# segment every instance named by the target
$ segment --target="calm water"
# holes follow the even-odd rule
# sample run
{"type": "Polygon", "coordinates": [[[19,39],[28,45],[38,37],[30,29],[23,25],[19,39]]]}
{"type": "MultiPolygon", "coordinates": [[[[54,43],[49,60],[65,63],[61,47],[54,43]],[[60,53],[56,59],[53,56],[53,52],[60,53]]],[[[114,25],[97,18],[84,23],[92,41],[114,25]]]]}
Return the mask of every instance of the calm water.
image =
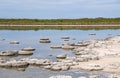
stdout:
{"type": "MultiPolygon", "coordinates": [[[[50,46],[53,45],[63,45],[61,44],[69,42],[73,42],[78,43],[76,42],[81,41],[95,39],[102,39],[113,36],[120,35],[120,29],[118,30],[38,30],[40,31],[29,30],[25,31],[23,30],[17,31],[19,30],[0,30],[0,38],[4,38],[6,40],[4,41],[0,41],[0,51],[5,50],[19,50],[25,47],[31,46],[35,48],[36,49],[33,55],[29,56],[25,56],[9,57],[2,57],[0,58],[13,59],[19,59],[24,57],[37,58],[45,58],[55,60],[56,55],[64,53],[68,54],[68,56],[74,56],[71,51],[68,51],[60,49],[51,49],[50,46]],[[52,43],[46,44],[39,43],[40,38],[44,38],[42,37],[46,37],[50,39],[52,43]],[[70,40],[69,41],[65,41],[60,38],[63,36],[69,36],[70,38],[70,40]],[[20,43],[20,44],[15,45],[11,44],[8,43],[11,41],[15,41],[13,40],[21,42],[20,43]],[[94,33],[96,34],[95,36],[89,35],[90,33],[94,33]],[[110,34],[112,35],[107,35],[110,34]],[[48,56],[51,55],[53,56],[48,56]]],[[[74,77],[72,78],[77,78],[79,76],[83,76],[83,75],[87,77],[88,75],[93,74],[97,74],[103,77],[110,73],[96,72],[87,72],[79,70],[73,70],[67,71],[55,72],[39,68],[35,67],[29,67],[25,70],[27,71],[19,71],[12,69],[0,69],[0,78],[34,78],[49,78],[51,76],[60,74],[61,75],[70,75],[74,77]]]]}

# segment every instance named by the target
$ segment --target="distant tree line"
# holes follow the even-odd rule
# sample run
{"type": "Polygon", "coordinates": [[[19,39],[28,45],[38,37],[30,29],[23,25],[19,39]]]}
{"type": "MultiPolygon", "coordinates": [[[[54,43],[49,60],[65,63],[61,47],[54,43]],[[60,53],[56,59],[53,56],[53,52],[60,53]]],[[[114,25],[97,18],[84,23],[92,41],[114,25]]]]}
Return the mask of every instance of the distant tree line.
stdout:
{"type": "Polygon", "coordinates": [[[104,24],[102,25],[111,24],[120,24],[120,18],[103,18],[99,17],[101,18],[88,18],[74,19],[2,19],[1,17],[0,22],[0,24],[7,25],[91,25],[96,24],[94,25],[104,24]]]}

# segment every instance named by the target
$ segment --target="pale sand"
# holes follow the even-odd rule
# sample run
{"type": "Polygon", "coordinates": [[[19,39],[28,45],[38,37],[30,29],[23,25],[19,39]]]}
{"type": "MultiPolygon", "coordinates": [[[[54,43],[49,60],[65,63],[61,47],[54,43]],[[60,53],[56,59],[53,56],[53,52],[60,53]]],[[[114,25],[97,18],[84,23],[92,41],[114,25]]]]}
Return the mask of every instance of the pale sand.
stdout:
{"type": "Polygon", "coordinates": [[[99,54],[97,55],[101,58],[98,60],[91,60],[87,62],[80,62],[79,65],[71,67],[74,68],[76,68],[77,70],[77,68],[85,70],[88,70],[93,68],[93,70],[95,66],[95,69],[104,68],[100,71],[111,72],[119,72],[120,74],[120,36],[116,36],[116,37],[111,38],[111,40],[106,41],[102,41],[104,42],[109,45],[103,46],[103,45],[99,47],[95,47],[91,49],[95,51],[99,54]]]}

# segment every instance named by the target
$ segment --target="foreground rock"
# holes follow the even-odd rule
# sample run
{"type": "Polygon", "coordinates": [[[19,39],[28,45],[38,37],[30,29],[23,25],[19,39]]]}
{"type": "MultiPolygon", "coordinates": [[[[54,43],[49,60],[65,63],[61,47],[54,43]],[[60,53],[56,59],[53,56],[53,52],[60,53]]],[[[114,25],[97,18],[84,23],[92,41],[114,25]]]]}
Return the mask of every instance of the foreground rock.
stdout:
{"type": "Polygon", "coordinates": [[[0,67],[7,67],[5,68],[12,67],[26,67],[30,64],[28,63],[23,61],[19,61],[13,60],[9,61],[3,60],[4,61],[0,61],[0,67]]]}

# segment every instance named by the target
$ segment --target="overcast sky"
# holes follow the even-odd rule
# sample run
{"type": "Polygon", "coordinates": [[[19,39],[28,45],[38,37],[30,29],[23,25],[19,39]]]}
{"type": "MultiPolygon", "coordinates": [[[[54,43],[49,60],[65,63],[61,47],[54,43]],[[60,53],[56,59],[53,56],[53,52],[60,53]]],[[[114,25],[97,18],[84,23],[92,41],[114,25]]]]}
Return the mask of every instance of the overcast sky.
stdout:
{"type": "Polygon", "coordinates": [[[0,18],[31,18],[46,19],[50,19],[67,18],[87,18],[104,17],[120,17],[120,0],[0,0],[0,18]]]}

